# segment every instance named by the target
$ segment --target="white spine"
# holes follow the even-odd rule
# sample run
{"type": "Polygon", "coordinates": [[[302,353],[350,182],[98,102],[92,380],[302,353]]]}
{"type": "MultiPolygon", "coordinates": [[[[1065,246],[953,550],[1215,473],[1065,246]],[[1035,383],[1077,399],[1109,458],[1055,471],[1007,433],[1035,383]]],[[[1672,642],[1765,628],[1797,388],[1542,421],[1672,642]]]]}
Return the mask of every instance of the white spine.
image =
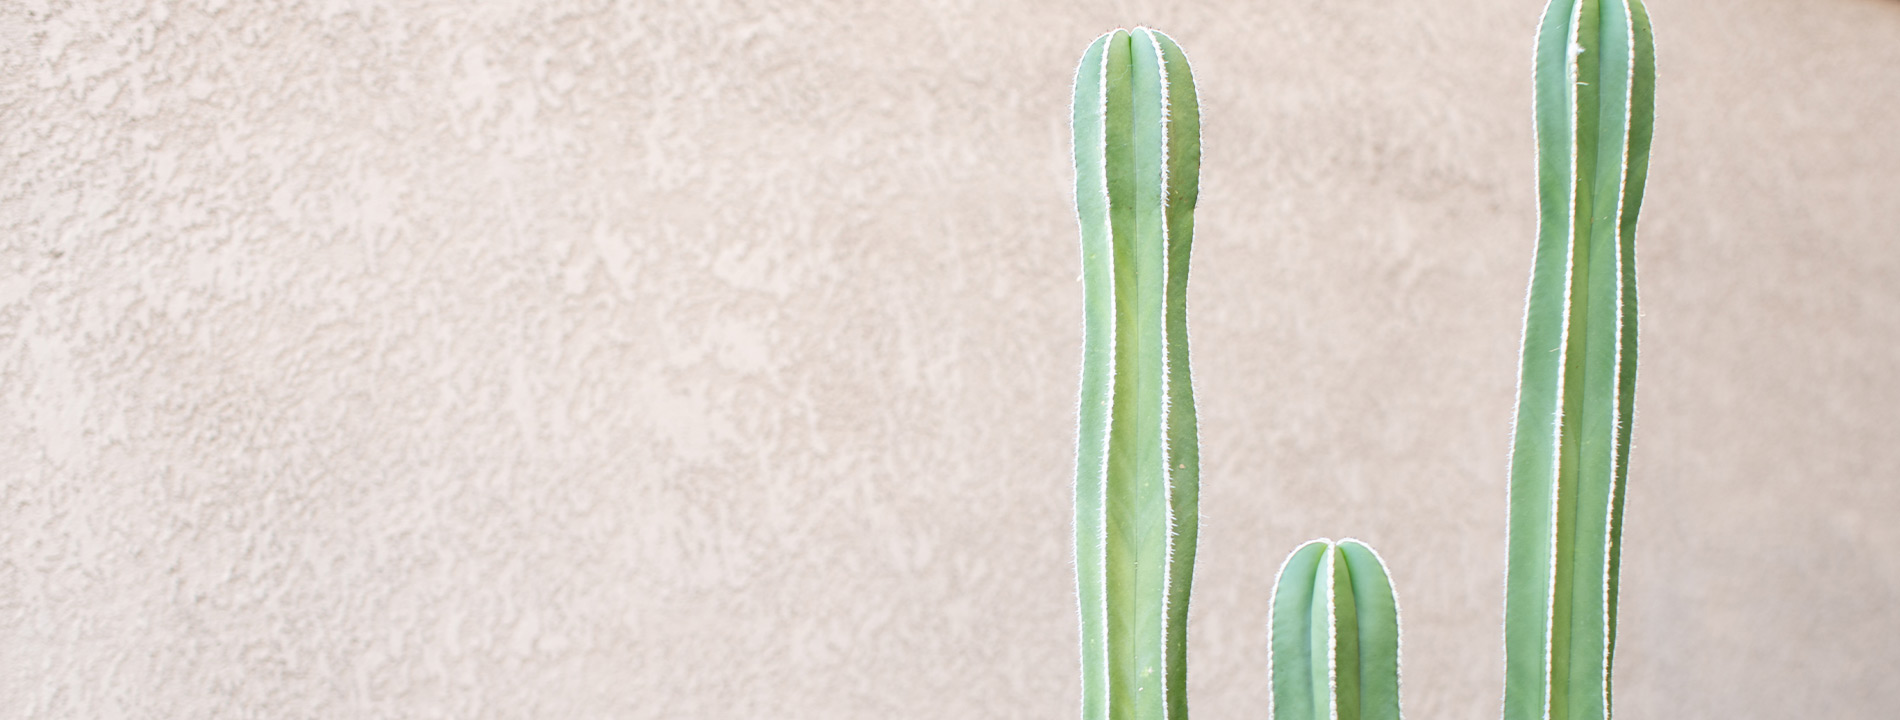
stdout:
{"type": "Polygon", "coordinates": [[[1323,580],[1320,584],[1325,588],[1324,599],[1326,606],[1327,630],[1327,672],[1329,720],[1338,720],[1339,713],[1337,648],[1338,644],[1338,623],[1334,564],[1338,550],[1336,543],[1328,542],[1320,570],[1323,580]]]}
{"type": "MultiPolygon", "coordinates": [[[[1109,312],[1109,338],[1110,374],[1106,401],[1111,411],[1103,416],[1108,427],[1103,434],[1102,466],[1099,473],[1101,502],[1098,543],[1102,560],[1101,616],[1104,622],[1104,634],[1100,662],[1105,683],[1113,684],[1109,674],[1109,656],[1112,651],[1107,630],[1109,614],[1108,570],[1109,447],[1112,441],[1113,409],[1120,367],[1116,350],[1119,331],[1118,313],[1109,312]]],[[[1112,233],[1113,204],[1109,188],[1108,155],[1105,148],[1102,157],[1102,192],[1105,211],[1109,213],[1110,231],[1110,245],[1108,253],[1110,291],[1112,296],[1116,257],[1113,246],[1112,233]]],[[[1105,46],[1102,54],[1099,95],[1102,103],[1100,111],[1103,121],[1103,139],[1106,146],[1109,93],[1108,85],[1110,49],[1105,46]]],[[[1103,707],[1104,717],[1113,718],[1113,692],[1107,692],[1103,707]]]]}

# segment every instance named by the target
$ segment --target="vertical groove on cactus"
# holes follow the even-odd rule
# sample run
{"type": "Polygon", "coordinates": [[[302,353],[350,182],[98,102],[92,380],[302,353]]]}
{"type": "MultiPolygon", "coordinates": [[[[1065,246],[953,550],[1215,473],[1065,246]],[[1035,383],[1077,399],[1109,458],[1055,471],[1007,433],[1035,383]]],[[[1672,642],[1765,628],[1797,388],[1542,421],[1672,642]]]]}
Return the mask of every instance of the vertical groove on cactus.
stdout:
{"type": "Polygon", "coordinates": [[[1083,717],[1089,719],[1186,720],[1186,622],[1198,524],[1198,445],[1186,331],[1186,288],[1200,156],[1198,105],[1191,73],[1180,48],[1160,32],[1142,28],[1109,32],[1089,46],[1077,71],[1073,117],[1076,200],[1081,229],[1085,304],[1082,385],[1080,394],[1075,531],[1083,664],[1083,717]]]}
{"type": "Polygon", "coordinates": [[[1269,634],[1270,717],[1274,720],[1397,720],[1401,719],[1398,606],[1385,565],[1370,547],[1355,540],[1330,541],[1322,539],[1309,542],[1290,554],[1275,580],[1269,634]]]}
{"type": "Polygon", "coordinates": [[[1636,364],[1635,224],[1645,182],[1653,123],[1653,45],[1646,11],[1639,0],[1551,0],[1541,23],[1535,54],[1540,226],[1525,320],[1511,467],[1508,566],[1505,624],[1506,648],[1505,719],[1595,720],[1609,717],[1622,520],[1636,364]]]}

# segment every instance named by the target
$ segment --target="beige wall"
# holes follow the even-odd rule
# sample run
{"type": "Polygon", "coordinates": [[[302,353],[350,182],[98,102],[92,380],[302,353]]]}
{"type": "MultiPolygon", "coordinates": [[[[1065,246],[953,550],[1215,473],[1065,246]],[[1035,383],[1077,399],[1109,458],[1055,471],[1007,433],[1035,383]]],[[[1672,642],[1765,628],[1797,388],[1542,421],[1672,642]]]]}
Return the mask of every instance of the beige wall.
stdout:
{"type": "MultiPolygon", "coordinates": [[[[1192,312],[1206,472],[1203,541],[1192,630],[1192,701],[1203,718],[1261,717],[1266,701],[1264,630],[1270,579],[1285,552],[1312,535],[1358,535],[1383,549],[1405,603],[1406,702],[1413,718],[1495,717],[1499,700],[1505,466],[1521,308],[1533,235],[1528,51],[1540,4],[1530,0],[1157,3],[334,2],[0,2],[0,717],[1062,718],[1076,714],[1078,682],[1067,530],[1080,297],[1066,140],[1067,83],[1084,44],[1114,24],[1152,23],[1186,46],[1203,91],[1207,147],[1192,312]]],[[[1643,359],[1628,528],[1618,705],[1627,718],[1887,718],[1900,694],[1900,236],[1900,3],[1889,0],[1653,0],[1662,72],[1654,171],[1642,232],[1643,359]]]]}

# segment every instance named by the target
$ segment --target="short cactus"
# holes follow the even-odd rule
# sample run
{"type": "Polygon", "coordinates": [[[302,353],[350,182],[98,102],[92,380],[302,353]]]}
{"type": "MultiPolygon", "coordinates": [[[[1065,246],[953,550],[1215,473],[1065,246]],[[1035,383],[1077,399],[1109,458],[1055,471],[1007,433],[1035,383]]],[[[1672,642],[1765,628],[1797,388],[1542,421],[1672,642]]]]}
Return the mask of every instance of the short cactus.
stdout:
{"type": "Polygon", "coordinates": [[[1399,628],[1398,606],[1384,563],[1370,547],[1351,539],[1334,542],[1321,539],[1304,544],[1287,558],[1275,583],[1269,637],[1272,720],[1396,720],[1400,719],[1399,628]]]}

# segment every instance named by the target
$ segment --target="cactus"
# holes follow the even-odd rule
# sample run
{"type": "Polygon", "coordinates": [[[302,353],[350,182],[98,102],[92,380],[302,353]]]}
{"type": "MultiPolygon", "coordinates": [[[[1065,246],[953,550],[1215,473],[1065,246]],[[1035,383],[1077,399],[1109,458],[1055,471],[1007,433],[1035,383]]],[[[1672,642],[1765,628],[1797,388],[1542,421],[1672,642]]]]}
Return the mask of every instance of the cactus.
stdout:
{"type": "Polygon", "coordinates": [[[1370,547],[1351,539],[1334,542],[1322,539],[1309,542],[1292,553],[1282,566],[1273,591],[1270,636],[1271,720],[1400,720],[1398,607],[1384,564],[1370,547]]]}
{"type": "Polygon", "coordinates": [[[1186,337],[1185,296],[1200,160],[1198,104],[1189,67],[1178,45],[1161,33],[1141,28],[1109,32],[1091,43],[1077,71],[1072,125],[1086,305],[1076,488],[1075,546],[1082,631],[1083,717],[1090,720],[1186,720],[1186,621],[1198,526],[1198,443],[1186,337]]]}
{"type": "Polygon", "coordinates": [[[1609,717],[1623,511],[1636,365],[1637,320],[1634,233],[1646,177],[1653,122],[1654,57],[1648,15],[1640,0],[1553,0],[1545,11],[1537,41],[1535,67],[1540,223],[1524,327],[1510,475],[1506,613],[1504,720],[1598,720],[1609,717]]]}
{"type": "MultiPolygon", "coordinates": [[[[1646,177],[1653,124],[1654,44],[1641,0],[1551,0],[1539,25],[1535,61],[1540,224],[1527,303],[1510,467],[1505,645],[1504,720],[1606,720],[1610,711],[1622,526],[1636,362],[1635,225],[1646,177]]],[[[1185,292],[1200,158],[1199,115],[1193,79],[1179,47],[1157,31],[1108,32],[1089,47],[1076,74],[1073,125],[1085,306],[1075,528],[1085,720],[1186,720],[1186,622],[1198,523],[1198,450],[1186,335],[1185,292]]],[[[1273,720],[1396,720],[1400,717],[1397,606],[1386,567],[1370,547],[1356,541],[1316,540],[1296,549],[1283,566],[1272,599],[1270,678],[1273,720]]]]}

